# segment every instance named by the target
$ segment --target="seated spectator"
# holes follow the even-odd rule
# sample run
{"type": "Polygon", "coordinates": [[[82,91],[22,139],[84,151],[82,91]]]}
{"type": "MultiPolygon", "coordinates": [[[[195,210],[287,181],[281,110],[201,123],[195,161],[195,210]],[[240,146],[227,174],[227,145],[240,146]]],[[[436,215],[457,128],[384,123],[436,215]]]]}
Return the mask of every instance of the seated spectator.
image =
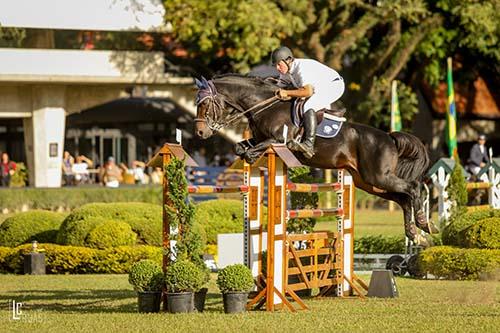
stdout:
{"type": "Polygon", "coordinates": [[[119,187],[119,183],[123,180],[122,173],[122,172],[118,166],[116,165],[114,157],[109,157],[107,162],[103,168],[102,173],[103,173],[102,178],[103,183],[107,187],[113,188],[117,188],[119,187]]]}
{"type": "Polygon", "coordinates": [[[0,165],[0,186],[7,187],[11,186],[10,185],[12,175],[15,173],[17,167],[15,162],[11,161],[10,162],[9,155],[5,152],[3,152],[1,156],[0,165]]]}
{"type": "Polygon", "coordinates": [[[467,164],[467,170],[475,177],[483,167],[487,165],[490,160],[488,154],[487,147],[485,146],[486,140],[486,135],[482,134],[478,136],[478,143],[474,144],[470,151],[470,155],[467,164]]]}
{"type": "Polygon", "coordinates": [[[150,176],[151,182],[153,184],[162,184],[163,182],[163,172],[161,168],[160,167],[156,167],[152,172],[150,176]]]}
{"type": "Polygon", "coordinates": [[[142,184],[140,185],[148,184],[149,182],[148,176],[144,172],[146,165],[144,162],[138,161],[133,161],[132,163],[132,167],[131,171],[134,176],[135,182],[137,184],[142,184]]]}
{"type": "Polygon", "coordinates": [[[83,155],[80,155],[76,157],[76,161],[73,165],[72,167],[72,171],[74,175],[75,182],[78,183],[88,183],[90,182],[90,178],[88,168],[93,166],[93,161],[83,155]]]}
{"type": "Polygon", "coordinates": [[[64,151],[63,156],[62,171],[63,175],[63,179],[64,185],[69,186],[74,185],[74,179],[75,181],[74,175],[72,170],[74,163],[75,162],[73,157],[68,151],[64,151]]]}

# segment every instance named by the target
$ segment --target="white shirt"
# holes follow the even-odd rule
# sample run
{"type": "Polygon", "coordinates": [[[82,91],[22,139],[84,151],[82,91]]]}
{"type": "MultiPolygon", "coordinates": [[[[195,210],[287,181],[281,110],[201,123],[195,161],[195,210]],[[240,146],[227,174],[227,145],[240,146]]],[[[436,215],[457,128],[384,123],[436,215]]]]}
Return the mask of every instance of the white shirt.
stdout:
{"type": "Polygon", "coordinates": [[[341,78],[338,72],[323,64],[313,59],[304,59],[298,58],[293,61],[287,74],[280,74],[280,79],[291,81],[295,88],[299,88],[309,84],[317,91],[321,89],[321,87],[329,87],[330,83],[335,80],[341,78]]]}

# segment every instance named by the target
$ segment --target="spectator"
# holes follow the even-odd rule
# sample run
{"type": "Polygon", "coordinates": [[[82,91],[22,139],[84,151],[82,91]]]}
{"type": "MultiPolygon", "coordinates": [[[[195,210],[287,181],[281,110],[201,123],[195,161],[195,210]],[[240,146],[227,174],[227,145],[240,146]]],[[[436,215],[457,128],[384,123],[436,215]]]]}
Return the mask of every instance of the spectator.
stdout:
{"type": "Polygon", "coordinates": [[[485,146],[486,140],[486,135],[482,134],[478,136],[478,143],[474,144],[470,151],[470,155],[467,163],[467,167],[468,171],[472,173],[473,176],[477,175],[482,168],[490,161],[487,150],[487,147],[485,146]]]}
{"type": "Polygon", "coordinates": [[[67,186],[74,185],[75,177],[74,179],[73,168],[74,162],[75,164],[74,158],[68,151],[64,151],[63,156],[62,170],[63,174],[63,180],[65,185],[67,186]]]}
{"type": "Polygon", "coordinates": [[[150,176],[151,182],[153,184],[162,184],[163,182],[163,172],[161,168],[160,167],[156,167],[152,172],[150,176]]]}
{"type": "Polygon", "coordinates": [[[88,168],[93,166],[93,161],[83,155],[80,155],[76,157],[76,161],[73,165],[72,167],[72,171],[74,175],[75,183],[89,183],[90,181],[89,171],[88,168]]]}
{"type": "Polygon", "coordinates": [[[202,147],[194,153],[193,158],[200,168],[201,167],[205,167],[207,166],[206,151],[204,147],[202,147]]]}
{"type": "Polygon", "coordinates": [[[103,169],[103,174],[102,178],[103,182],[106,187],[114,188],[118,188],[119,186],[120,181],[122,181],[123,177],[122,178],[122,173],[119,167],[116,165],[114,157],[109,157],[108,160],[103,169]]]}
{"type": "Polygon", "coordinates": [[[144,162],[138,161],[133,161],[132,163],[132,167],[131,171],[134,176],[135,182],[137,184],[142,184],[140,185],[148,184],[149,182],[148,176],[144,172],[146,165],[144,162]]]}
{"type": "Polygon", "coordinates": [[[9,187],[12,175],[15,173],[16,169],[16,163],[13,163],[15,162],[9,160],[9,155],[5,152],[3,152],[1,156],[0,167],[0,186],[9,187]]]}

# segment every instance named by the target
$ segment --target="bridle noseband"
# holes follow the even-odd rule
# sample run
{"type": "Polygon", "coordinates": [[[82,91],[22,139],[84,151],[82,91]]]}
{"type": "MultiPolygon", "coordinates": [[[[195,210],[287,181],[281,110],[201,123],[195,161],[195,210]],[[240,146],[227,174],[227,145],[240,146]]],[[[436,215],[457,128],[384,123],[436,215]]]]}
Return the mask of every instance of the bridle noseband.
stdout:
{"type": "Polygon", "coordinates": [[[195,79],[196,84],[199,90],[196,96],[196,105],[198,106],[205,101],[208,100],[208,108],[207,108],[203,118],[199,118],[198,116],[194,119],[195,123],[201,122],[206,124],[210,129],[216,132],[222,128],[226,127],[238,120],[244,116],[254,116],[263,111],[271,107],[279,101],[278,97],[274,96],[258,103],[245,111],[238,103],[233,103],[228,100],[226,96],[219,94],[212,80],[206,80],[203,76],[201,80],[195,79]],[[229,105],[240,112],[229,116],[224,119],[219,119],[222,114],[222,112],[225,108],[225,104],[229,105]],[[225,98],[220,98],[221,95],[225,98]],[[252,114],[250,113],[256,111],[252,114]]]}

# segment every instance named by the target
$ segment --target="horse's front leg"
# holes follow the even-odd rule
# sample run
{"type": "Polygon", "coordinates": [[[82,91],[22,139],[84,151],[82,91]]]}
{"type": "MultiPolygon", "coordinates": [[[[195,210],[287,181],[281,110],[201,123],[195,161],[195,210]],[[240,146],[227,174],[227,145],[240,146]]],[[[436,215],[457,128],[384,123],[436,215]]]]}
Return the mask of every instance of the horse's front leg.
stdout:
{"type": "Polygon", "coordinates": [[[253,164],[264,152],[269,146],[270,145],[275,143],[279,143],[277,140],[273,139],[268,139],[266,140],[261,142],[252,147],[247,149],[244,155],[245,160],[250,164],[253,164]]]}
{"type": "Polygon", "coordinates": [[[255,146],[256,144],[254,139],[252,138],[253,139],[245,140],[241,141],[236,144],[235,144],[234,148],[235,154],[239,157],[243,159],[247,150],[255,146]]]}

